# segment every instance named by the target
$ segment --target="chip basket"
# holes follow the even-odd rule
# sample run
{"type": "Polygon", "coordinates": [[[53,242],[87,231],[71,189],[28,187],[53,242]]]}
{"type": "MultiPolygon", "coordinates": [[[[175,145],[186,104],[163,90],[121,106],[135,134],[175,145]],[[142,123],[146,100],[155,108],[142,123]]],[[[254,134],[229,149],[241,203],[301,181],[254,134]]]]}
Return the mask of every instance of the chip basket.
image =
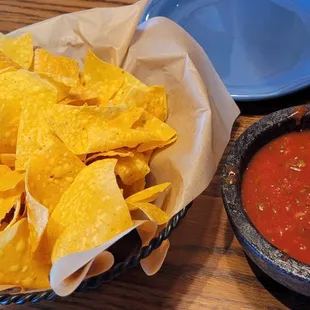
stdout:
{"type": "MultiPolygon", "coordinates": [[[[76,292],[83,292],[87,290],[96,288],[102,284],[110,282],[119,276],[125,273],[127,269],[136,267],[142,259],[146,258],[161,245],[164,240],[168,239],[174,229],[178,226],[180,222],[185,216],[188,210],[192,206],[192,202],[171,218],[166,227],[162,230],[158,236],[150,241],[149,245],[141,247],[138,253],[129,255],[124,261],[116,264],[109,270],[102,274],[93,277],[83,281],[75,291],[76,292]]],[[[46,290],[46,291],[30,293],[4,294],[0,294],[0,305],[4,305],[14,304],[21,305],[28,302],[35,303],[45,300],[55,300],[58,296],[51,290],[46,290]]]]}

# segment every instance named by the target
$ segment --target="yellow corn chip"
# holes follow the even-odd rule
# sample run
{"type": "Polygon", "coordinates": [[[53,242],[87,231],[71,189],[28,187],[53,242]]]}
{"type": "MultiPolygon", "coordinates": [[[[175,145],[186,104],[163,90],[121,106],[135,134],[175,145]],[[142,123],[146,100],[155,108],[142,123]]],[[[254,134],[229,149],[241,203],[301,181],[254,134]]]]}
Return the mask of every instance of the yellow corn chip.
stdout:
{"type": "Polygon", "coordinates": [[[123,195],[125,199],[126,198],[138,192],[142,191],[145,187],[146,181],[145,183],[145,178],[141,178],[143,179],[138,180],[132,184],[130,185],[126,185],[120,181],[118,182],[119,186],[123,191],[123,195]]]}
{"type": "Polygon", "coordinates": [[[48,277],[50,269],[50,265],[44,265],[39,262],[32,259],[29,240],[29,231],[27,221],[25,218],[19,221],[9,228],[6,229],[0,233],[0,249],[2,254],[0,257],[0,282],[4,285],[20,285],[25,288],[32,288],[43,289],[49,287],[48,277]]]}
{"type": "Polygon", "coordinates": [[[12,220],[10,221],[5,229],[7,229],[14,225],[17,222],[24,216],[22,212],[22,210],[21,199],[17,199],[13,208],[13,212],[14,212],[12,220]]]}
{"type": "Polygon", "coordinates": [[[120,68],[107,63],[99,59],[92,51],[88,50],[84,65],[84,69],[82,77],[83,82],[87,89],[96,90],[96,93],[100,98],[108,100],[112,98],[112,97],[120,88],[124,80],[125,72],[120,68]]]}
{"type": "Polygon", "coordinates": [[[35,127],[31,127],[32,121],[38,115],[34,112],[37,110],[33,107],[29,107],[22,115],[21,124],[19,128],[16,155],[15,169],[18,171],[26,170],[29,161],[32,157],[40,152],[45,148],[53,144],[57,138],[43,121],[38,121],[35,127]]]}
{"type": "Polygon", "coordinates": [[[24,178],[24,174],[20,173],[16,171],[12,171],[8,166],[4,165],[0,165],[0,191],[6,191],[12,189],[14,189],[24,178]]]}
{"type": "Polygon", "coordinates": [[[1,164],[9,166],[10,168],[14,168],[15,166],[15,161],[16,157],[15,154],[5,153],[4,154],[0,154],[0,162],[1,164]]]}
{"type": "Polygon", "coordinates": [[[144,202],[145,203],[139,203],[127,202],[127,204],[130,210],[136,210],[138,209],[142,211],[150,220],[155,221],[158,225],[162,225],[166,223],[169,219],[168,214],[153,204],[144,202]]]}
{"type": "Polygon", "coordinates": [[[162,86],[150,86],[147,91],[148,105],[146,109],[147,111],[159,119],[163,121],[165,121],[167,117],[167,104],[166,91],[164,87],[162,86]]]}
{"type": "Polygon", "coordinates": [[[119,150],[121,151],[117,151],[100,152],[102,153],[95,154],[86,159],[86,164],[92,163],[97,160],[104,159],[109,157],[113,157],[118,158],[117,164],[116,165],[115,172],[121,179],[122,183],[126,185],[130,185],[139,180],[145,177],[150,171],[148,164],[148,158],[147,161],[143,153],[125,151],[119,150]]]}
{"type": "Polygon", "coordinates": [[[91,107],[85,106],[79,107],[64,105],[53,105],[50,110],[48,121],[49,125],[52,130],[66,145],[74,154],[82,154],[108,151],[126,146],[133,147],[142,142],[148,140],[148,133],[144,131],[130,130],[130,128],[139,118],[143,110],[138,108],[129,111],[125,105],[119,105],[111,107],[91,107]]]}
{"type": "MultiPolygon", "coordinates": [[[[142,191],[145,187],[146,182],[145,181],[145,177],[142,178],[134,182],[130,185],[127,185],[123,183],[119,177],[118,178],[118,183],[123,192],[123,196],[126,198],[138,192],[142,191]]],[[[142,153],[140,154],[144,156],[144,161],[147,165],[148,164],[152,154],[152,151],[147,151],[149,152],[142,153]]]]}
{"type": "Polygon", "coordinates": [[[127,157],[119,158],[115,169],[116,174],[120,177],[123,183],[127,185],[130,185],[143,178],[150,172],[150,167],[149,169],[148,163],[145,159],[144,155],[140,153],[136,152],[134,152],[134,157],[127,157]]]}
{"type": "Polygon", "coordinates": [[[108,157],[134,157],[134,154],[128,150],[124,149],[118,149],[110,151],[97,153],[90,156],[85,160],[85,164],[87,164],[87,165],[95,161],[107,158],[108,157]]]}
{"type": "Polygon", "coordinates": [[[57,89],[57,102],[59,102],[63,100],[68,96],[70,89],[70,87],[66,85],[62,82],[58,80],[54,77],[45,73],[36,72],[42,78],[46,80],[57,89]]]}
{"type": "Polygon", "coordinates": [[[52,258],[53,263],[59,258],[71,253],[85,250],[93,248],[109,240],[133,225],[126,203],[117,184],[114,171],[117,160],[113,159],[105,159],[107,160],[97,161],[82,170],[68,189],[64,193],[51,216],[47,229],[47,235],[52,244],[56,241],[55,245],[53,249],[52,258]]]}
{"type": "Polygon", "coordinates": [[[34,71],[47,74],[51,77],[56,81],[72,87],[77,86],[79,82],[79,67],[77,61],[73,59],[67,57],[61,56],[55,56],[43,49],[35,49],[34,66],[34,71]]]}
{"type": "Polygon", "coordinates": [[[20,219],[24,215],[22,211],[25,209],[21,206],[24,189],[24,182],[22,182],[13,189],[8,190],[0,193],[0,231],[7,229],[20,219]]]}
{"type": "Polygon", "coordinates": [[[126,202],[135,203],[148,203],[153,201],[156,200],[156,199],[160,193],[167,189],[171,184],[172,183],[167,182],[165,183],[159,184],[148,188],[131,196],[126,199],[126,202]]]}
{"type": "Polygon", "coordinates": [[[97,139],[100,137],[95,134],[103,134],[105,130],[101,130],[106,128],[106,122],[116,117],[122,113],[126,107],[124,106],[118,106],[118,108],[90,107],[86,106],[80,107],[61,105],[55,105],[50,108],[48,118],[48,122],[50,127],[53,131],[65,144],[74,154],[81,154],[90,153],[91,149],[89,146],[93,139],[97,139]]]}
{"type": "Polygon", "coordinates": [[[138,130],[140,130],[149,131],[155,138],[155,135],[158,139],[152,141],[166,141],[170,139],[176,135],[176,131],[167,124],[162,121],[146,111],[144,111],[141,116],[139,120],[135,124],[134,128],[138,130]]]}
{"type": "Polygon", "coordinates": [[[80,85],[71,88],[68,95],[64,99],[60,101],[60,104],[68,104],[77,106],[88,105],[105,105],[109,104],[109,100],[100,97],[100,89],[104,86],[100,86],[103,82],[99,82],[95,84],[87,87],[80,85]]]}
{"type": "Polygon", "coordinates": [[[141,144],[137,149],[138,152],[143,152],[150,151],[156,148],[165,146],[175,141],[176,139],[176,131],[171,127],[167,124],[162,121],[146,111],[144,111],[139,120],[134,126],[134,129],[146,131],[150,133],[151,137],[149,140],[141,144]]]}
{"type": "Polygon", "coordinates": [[[48,122],[52,130],[66,145],[73,153],[78,154],[104,152],[124,147],[133,148],[140,144],[151,141],[167,141],[176,135],[175,130],[149,113],[140,108],[129,109],[124,105],[92,107],[83,106],[79,107],[60,105],[54,105],[51,109],[48,118],[48,122]]]}
{"type": "Polygon", "coordinates": [[[0,36],[0,51],[7,56],[13,60],[17,64],[25,69],[29,69],[32,63],[33,59],[33,46],[32,35],[29,33],[27,33],[17,38],[12,39],[5,36],[0,36]]]}
{"type": "Polygon", "coordinates": [[[4,220],[6,216],[7,213],[9,213],[11,209],[15,207],[15,205],[17,205],[20,200],[20,194],[18,195],[11,196],[0,194],[0,221],[4,220]]]}
{"type": "Polygon", "coordinates": [[[3,222],[0,223],[0,232],[6,229],[8,225],[8,223],[3,221],[3,222]]]}
{"type": "Polygon", "coordinates": [[[103,156],[112,157],[116,156],[123,157],[134,157],[134,153],[130,151],[128,150],[130,149],[116,149],[114,150],[102,153],[99,154],[102,154],[103,156]]]}
{"type": "Polygon", "coordinates": [[[101,104],[101,100],[98,98],[86,100],[72,100],[71,97],[67,97],[65,98],[58,103],[61,104],[66,105],[81,106],[85,105],[88,106],[97,106],[101,104]]]}
{"type": "Polygon", "coordinates": [[[147,142],[143,143],[137,147],[137,151],[140,152],[145,152],[153,150],[157,148],[162,148],[169,145],[173,143],[177,140],[177,136],[175,136],[170,139],[166,141],[155,141],[147,142]]]}
{"type": "Polygon", "coordinates": [[[78,158],[83,162],[86,160],[87,156],[87,154],[80,154],[82,155],[77,155],[78,158]]]}
{"type": "Polygon", "coordinates": [[[90,87],[86,87],[80,84],[75,87],[72,87],[69,92],[69,97],[73,100],[88,100],[98,98],[98,90],[96,87],[97,85],[102,84],[104,83],[102,82],[98,82],[94,84],[89,86],[90,87]]]}
{"type": "Polygon", "coordinates": [[[31,252],[35,252],[38,247],[47,225],[49,216],[49,213],[47,208],[35,200],[29,192],[26,185],[26,203],[27,215],[29,230],[29,236],[30,242],[31,252]]]}
{"type": "MultiPolygon", "coordinates": [[[[0,130],[0,153],[15,153],[17,134],[20,118],[20,105],[23,100],[35,101],[41,103],[45,101],[46,88],[50,89],[51,85],[38,77],[37,75],[20,69],[19,71],[7,72],[0,74],[0,121],[1,125],[0,130]]],[[[33,126],[40,118],[37,114],[32,124],[33,126]]]]}
{"type": "Polygon", "coordinates": [[[131,92],[136,89],[139,89],[146,92],[149,88],[139,80],[129,73],[118,68],[120,72],[123,72],[124,77],[124,81],[119,89],[116,93],[112,98],[112,103],[115,104],[125,103],[126,99],[130,96],[131,92]]]}
{"type": "Polygon", "coordinates": [[[136,107],[140,107],[144,109],[150,113],[154,116],[163,121],[165,121],[167,117],[167,111],[166,92],[164,86],[153,86],[146,89],[148,90],[137,88],[132,88],[125,98],[121,98],[121,102],[117,102],[116,99],[112,99],[114,104],[123,103],[127,104],[130,108],[136,107]]]}
{"type": "Polygon", "coordinates": [[[17,64],[10,58],[4,54],[5,53],[0,52],[0,73],[17,70],[18,69],[20,69],[20,66],[17,64]]]}
{"type": "Polygon", "coordinates": [[[21,209],[21,204],[23,201],[23,194],[25,191],[25,186],[24,182],[20,182],[15,188],[2,192],[0,192],[0,217],[1,227],[3,221],[7,223],[10,226],[16,222],[19,218],[23,216],[23,214],[19,212],[22,208],[21,209]]]}
{"type": "Polygon", "coordinates": [[[51,214],[52,212],[59,201],[62,195],[71,184],[77,175],[85,166],[78,157],[71,153],[61,141],[56,140],[52,145],[46,148],[36,156],[32,158],[28,165],[26,182],[28,191],[35,200],[46,207],[51,214]]]}
{"type": "MultiPolygon", "coordinates": [[[[59,105],[60,104],[64,105],[71,104],[71,102],[75,102],[76,100],[74,100],[70,99],[72,98],[67,97],[63,99],[64,100],[59,101],[59,105]]],[[[84,103],[84,101],[83,101],[78,100],[77,99],[78,103],[77,105],[83,105],[84,103]]],[[[75,105],[74,103],[73,105],[75,105]]]]}
{"type": "MultiPolygon", "coordinates": [[[[48,219],[49,213],[50,215],[63,194],[73,181],[77,174],[84,168],[84,164],[74,155],[69,151],[61,141],[56,140],[55,143],[45,149],[36,156],[31,159],[28,166],[26,182],[27,188],[26,203],[28,214],[28,218],[30,233],[31,247],[33,252],[37,249],[44,234],[48,219]]],[[[40,259],[45,260],[45,251],[44,246],[40,248],[40,259]]]]}
{"type": "Polygon", "coordinates": [[[16,170],[26,170],[27,165],[32,156],[36,155],[40,151],[54,143],[57,137],[51,132],[45,121],[44,116],[48,107],[56,103],[57,97],[57,90],[50,84],[44,80],[40,79],[41,84],[36,85],[37,94],[33,96],[27,96],[22,104],[22,109],[18,132],[16,154],[16,170]]]}

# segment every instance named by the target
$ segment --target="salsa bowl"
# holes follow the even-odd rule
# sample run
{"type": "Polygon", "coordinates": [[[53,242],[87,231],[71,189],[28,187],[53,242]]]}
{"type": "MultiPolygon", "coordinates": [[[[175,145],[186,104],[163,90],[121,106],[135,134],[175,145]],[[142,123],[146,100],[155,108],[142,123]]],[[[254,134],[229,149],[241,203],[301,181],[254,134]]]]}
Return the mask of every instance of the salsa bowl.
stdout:
{"type": "Polygon", "coordinates": [[[244,173],[253,156],[265,145],[269,142],[287,133],[297,131],[310,129],[310,105],[303,105],[305,106],[293,107],[277,111],[262,118],[247,129],[238,139],[231,148],[225,161],[222,176],[221,188],[224,205],[233,230],[248,257],[264,272],[276,281],[288,288],[304,295],[310,296],[310,265],[301,262],[293,258],[270,243],[256,228],[253,224],[244,208],[242,197],[242,182],[244,173]]]}

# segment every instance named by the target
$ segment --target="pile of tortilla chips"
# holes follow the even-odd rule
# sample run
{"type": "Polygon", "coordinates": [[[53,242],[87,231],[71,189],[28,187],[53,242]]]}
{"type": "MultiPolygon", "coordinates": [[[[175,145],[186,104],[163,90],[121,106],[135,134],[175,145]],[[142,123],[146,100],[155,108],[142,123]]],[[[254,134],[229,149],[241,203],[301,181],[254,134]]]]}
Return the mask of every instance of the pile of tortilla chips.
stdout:
{"type": "Polygon", "coordinates": [[[149,162],[153,151],[173,143],[176,139],[176,131],[164,122],[167,117],[166,93],[163,86],[147,86],[130,74],[120,68],[104,62],[98,58],[89,50],[86,55],[82,72],[74,59],[53,55],[41,48],[34,49],[31,34],[27,34],[15,39],[0,36],[0,244],[0,285],[37,289],[49,287],[48,277],[52,264],[68,254],[95,248],[133,226],[133,221],[138,214],[161,225],[167,223],[168,215],[152,203],[170,184],[164,183],[145,189],[145,177],[150,171],[149,162]]]}

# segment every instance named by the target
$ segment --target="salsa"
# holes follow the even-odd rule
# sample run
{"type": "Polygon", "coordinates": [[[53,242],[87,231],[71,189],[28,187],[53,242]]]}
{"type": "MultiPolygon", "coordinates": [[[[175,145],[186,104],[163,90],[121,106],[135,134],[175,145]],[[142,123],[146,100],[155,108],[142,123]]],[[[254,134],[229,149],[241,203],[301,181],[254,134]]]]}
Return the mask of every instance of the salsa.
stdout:
{"type": "Polygon", "coordinates": [[[243,205],[250,219],[260,233],[272,244],[292,257],[304,263],[310,264],[310,131],[306,130],[299,132],[294,132],[278,137],[267,144],[255,154],[248,166],[243,176],[242,187],[242,197],[243,205]]]}

